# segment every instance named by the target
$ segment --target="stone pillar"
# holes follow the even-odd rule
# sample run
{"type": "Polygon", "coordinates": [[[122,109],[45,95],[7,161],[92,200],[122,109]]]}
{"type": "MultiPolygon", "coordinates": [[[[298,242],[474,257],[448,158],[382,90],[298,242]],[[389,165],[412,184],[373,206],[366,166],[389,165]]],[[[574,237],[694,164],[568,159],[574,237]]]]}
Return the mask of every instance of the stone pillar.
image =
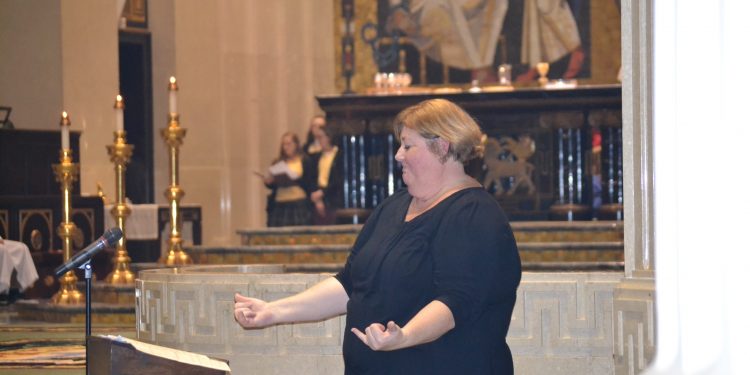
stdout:
{"type": "Polygon", "coordinates": [[[651,100],[653,96],[652,79],[653,48],[652,43],[652,3],[647,0],[624,0],[621,7],[622,43],[622,139],[623,147],[625,276],[614,292],[614,358],[616,374],[632,374],[641,372],[653,360],[655,352],[654,266],[653,247],[653,158],[652,109],[651,100]]]}

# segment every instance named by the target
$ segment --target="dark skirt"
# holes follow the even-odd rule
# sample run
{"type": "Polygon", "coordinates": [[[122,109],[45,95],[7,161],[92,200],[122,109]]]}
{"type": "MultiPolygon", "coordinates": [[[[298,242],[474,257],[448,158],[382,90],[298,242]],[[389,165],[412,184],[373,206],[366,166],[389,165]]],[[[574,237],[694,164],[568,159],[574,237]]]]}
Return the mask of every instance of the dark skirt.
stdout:
{"type": "Polygon", "coordinates": [[[308,200],[304,200],[285,202],[274,202],[274,205],[269,215],[268,225],[269,227],[292,226],[311,225],[312,221],[312,208],[308,200]]]}

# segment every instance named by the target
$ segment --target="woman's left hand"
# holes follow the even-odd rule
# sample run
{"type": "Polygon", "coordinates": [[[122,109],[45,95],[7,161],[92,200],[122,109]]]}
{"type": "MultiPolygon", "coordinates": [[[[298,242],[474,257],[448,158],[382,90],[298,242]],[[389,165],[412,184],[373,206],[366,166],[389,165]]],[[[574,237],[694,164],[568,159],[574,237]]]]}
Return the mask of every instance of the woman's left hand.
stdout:
{"type": "Polygon", "coordinates": [[[362,342],[373,350],[380,351],[388,351],[403,348],[406,340],[402,329],[394,321],[389,321],[386,327],[379,323],[374,323],[367,327],[364,333],[356,328],[352,328],[351,330],[362,342]]]}

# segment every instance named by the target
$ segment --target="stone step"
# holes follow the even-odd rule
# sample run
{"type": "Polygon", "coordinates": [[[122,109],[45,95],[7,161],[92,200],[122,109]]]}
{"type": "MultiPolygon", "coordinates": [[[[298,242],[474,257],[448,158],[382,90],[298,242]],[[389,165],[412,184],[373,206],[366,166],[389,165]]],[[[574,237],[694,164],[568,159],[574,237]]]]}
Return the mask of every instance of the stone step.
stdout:
{"type": "MultiPolygon", "coordinates": [[[[348,244],[275,244],[226,247],[194,246],[184,249],[190,255],[196,264],[304,264],[327,263],[344,263],[352,246],[348,244]]],[[[519,242],[518,246],[522,262],[623,262],[623,241],[588,241],[578,242],[550,241],[548,242],[519,242]]]]}
{"type": "MultiPolygon", "coordinates": [[[[48,300],[22,300],[17,302],[14,306],[20,319],[32,321],[39,321],[59,323],[85,323],[86,311],[85,304],[69,305],[57,305],[52,303],[48,300]]],[[[92,326],[95,324],[135,324],[135,312],[134,305],[129,305],[102,303],[91,303],[91,318],[92,326]]]]}
{"type": "MultiPolygon", "coordinates": [[[[512,222],[511,225],[518,242],[580,242],[623,241],[623,225],[621,221],[596,221],[578,222],[546,221],[544,222],[512,222]]],[[[241,244],[246,246],[263,245],[291,245],[342,244],[353,244],[363,225],[334,225],[332,226],[312,226],[282,227],[238,230],[236,233],[240,236],[241,244]]]]}
{"type": "MultiPolygon", "coordinates": [[[[556,262],[542,262],[524,261],[521,268],[525,272],[587,272],[610,271],[624,271],[624,262],[620,261],[592,261],[578,262],[574,261],[556,262]]],[[[289,273],[338,273],[343,267],[344,263],[308,263],[304,264],[288,264],[284,265],[284,272],[289,273]]]]}

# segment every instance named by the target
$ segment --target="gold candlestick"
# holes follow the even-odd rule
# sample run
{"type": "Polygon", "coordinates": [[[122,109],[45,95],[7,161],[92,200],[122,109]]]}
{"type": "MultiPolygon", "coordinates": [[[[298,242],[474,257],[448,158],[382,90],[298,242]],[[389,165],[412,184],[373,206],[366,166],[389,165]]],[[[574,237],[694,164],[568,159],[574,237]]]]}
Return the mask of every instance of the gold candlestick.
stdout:
{"type": "Polygon", "coordinates": [[[170,98],[170,112],[168,116],[169,126],[161,131],[162,137],[169,148],[170,164],[170,185],[165,192],[165,196],[168,200],[170,204],[170,225],[169,252],[166,256],[159,259],[159,262],[167,265],[175,265],[192,264],[192,259],[182,250],[181,225],[181,220],[179,208],[179,203],[185,192],[179,186],[179,148],[186,133],[186,129],[180,127],[179,122],[179,116],[176,112],[176,93],[178,89],[176,81],[172,76],[169,83],[170,98]]]}
{"type": "MultiPolygon", "coordinates": [[[[107,145],[108,153],[111,161],[115,164],[116,180],[116,202],[111,211],[112,216],[116,221],[123,234],[118,242],[115,257],[113,260],[114,265],[113,270],[105,279],[108,284],[133,284],[135,279],[134,275],[129,266],[131,259],[128,254],[126,246],[126,220],[132,210],[126,205],[125,194],[125,174],[126,166],[130,161],[134,146],[126,143],[126,131],[114,131],[114,145],[107,145]]],[[[115,108],[123,108],[123,104],[121,100],[115,102],[115,108]]]]}
{"type": "MultiPolygon", "coordinates": [[[[73,183],[77,180],[79,172],[79,165],[73,162],[72,153],[72,149],[63,147],[60,152],[60,164],[53,164],[52,167],[56,177],[56,181],[60,182],[63,199],[63,220],[58,227],[57,234],[61,237],[63,245],[63,265],[71,258],[72,248],[72,238],[77,226],[70,220],[71,214],[71,192],[73,187],[73,183]]],[[[83,303],[83,294],[76,287],[77,277],[74,271],[68,271],[60,280],[60,289],[56,294],[52,296],[51,301],[54,304],[66,305],[83,303]]],[[[63,112],[60,124],[64,130],[69,129],[70,123],[67,113],[63,112]]]]}

